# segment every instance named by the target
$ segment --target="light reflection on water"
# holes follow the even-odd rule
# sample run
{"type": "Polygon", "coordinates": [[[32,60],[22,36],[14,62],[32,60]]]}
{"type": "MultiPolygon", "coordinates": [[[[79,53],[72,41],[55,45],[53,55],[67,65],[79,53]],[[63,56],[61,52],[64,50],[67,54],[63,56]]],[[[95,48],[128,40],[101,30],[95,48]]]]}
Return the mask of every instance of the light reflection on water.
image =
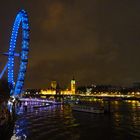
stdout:
{"type": "Polygon", "coordinates": [[[18,119],[15,125],[15,128],[13,134],[14,132],[14,134],[11,139],[12,140],[26,140],[27,138],[28,133],[27,124],[27,119],[26,118],[24,119],[23,117],[22,119],[18,119]]]}
{"type": "Polygon", "coordinates": [[[73,112],[70,107],[71,106],[65,105],[53,106],[37,109],[31,109],[27,111],[29,112],[24,112],[20,113],[20,115],[15,124],[14,133],[11,139],[12,140],[59,140],[57,139],[66,140],[94,140],[106,139],[115,140],[135,140],[140,139],[140,102],[136,101],[113,101],[111,104],[111,109],[112,113],[110,115],[108,114],[94,114],[79,112],[73,112]]]}

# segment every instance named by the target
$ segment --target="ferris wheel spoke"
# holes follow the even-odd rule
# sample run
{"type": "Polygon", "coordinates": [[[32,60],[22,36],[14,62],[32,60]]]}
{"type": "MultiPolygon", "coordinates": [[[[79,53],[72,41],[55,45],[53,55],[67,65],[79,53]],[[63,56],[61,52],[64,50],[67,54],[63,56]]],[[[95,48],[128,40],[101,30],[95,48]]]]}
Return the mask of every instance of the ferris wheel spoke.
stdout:
{"type": "Polygon", "coordinates": [[[4,74],[7,69],[8,65],[8,62],[7,62],[4,68],[0,74],[0,78],[1,80],[4,74]]]}
{"type": "MultiPolygon", "coordinates": [[[[19,57],[20,55],[20,53],[14,53],[14,56],[19,57]]],[[[9,56],[9,53],[5,52],[7,53],[2,53],[3,55],[8,56],[9,56]]]]}

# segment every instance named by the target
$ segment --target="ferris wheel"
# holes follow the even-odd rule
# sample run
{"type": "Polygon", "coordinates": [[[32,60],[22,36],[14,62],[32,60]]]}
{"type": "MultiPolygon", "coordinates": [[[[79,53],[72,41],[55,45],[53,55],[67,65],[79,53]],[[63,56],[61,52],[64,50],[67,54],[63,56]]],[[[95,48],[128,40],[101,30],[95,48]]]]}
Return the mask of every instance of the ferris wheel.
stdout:
{"type": "Polygon", "coordinates": [[[25,75],[27,67],[28,60],[29,44],[29,22],[27,12],[24,10],[20,10],[17,15],[15,19],[12,31],[8,53],[5,53],[3,54],[8,56],[8,61],[4,68],[0,74],[0,79],[2,78],[6,70],[8,69],[8,82],[11,90],[11,94],[15,96],[21,93],[24,83],[25,75]],[[16,53],[15,49],[16,47],[17,38],[20,26],[21,24],[22,32],[22,38],[21,47],[21,51],[20,53],[16,53]],[[19,57],[20,58],[19,69],[17,74],[17,79],[14,78],[14,69],[15,57],[19,57]]]}

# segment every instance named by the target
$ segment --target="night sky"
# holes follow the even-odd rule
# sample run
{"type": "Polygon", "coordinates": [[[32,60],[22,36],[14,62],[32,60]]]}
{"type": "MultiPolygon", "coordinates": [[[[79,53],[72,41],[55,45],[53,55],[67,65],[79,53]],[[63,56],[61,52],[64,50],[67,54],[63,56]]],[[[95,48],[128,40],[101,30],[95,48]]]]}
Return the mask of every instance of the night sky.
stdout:
{"type": "MultiPolygon", "coordinates": [[[[30,35],[30,50],[28,68],[26,75],[25,88],[45,88],[50,85],[50,81],[55,80],[59,82],[61,87],[62,86],[66,87],[74,76],[78,84],[78,85],[99,84],[127,85],[131,85],[133,82],[140,81],[140,0],[0,0],[0,52],[6,52],[8,49],[13,22],[18,11],[23,8],[28,12],[30,23],[31,32],[30,35]]],[[[6,60],[5,56],[0,56],[0,71],[6,60]]]]}

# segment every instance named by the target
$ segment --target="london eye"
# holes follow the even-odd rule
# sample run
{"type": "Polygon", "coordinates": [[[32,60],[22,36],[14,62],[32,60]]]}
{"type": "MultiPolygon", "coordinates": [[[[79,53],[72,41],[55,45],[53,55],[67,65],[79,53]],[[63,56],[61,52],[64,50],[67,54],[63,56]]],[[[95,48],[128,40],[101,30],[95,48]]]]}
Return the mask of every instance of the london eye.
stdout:
{"type": "Polygon", "coordinates": [[[0,75],[0,79],[2,78],[4,73],[5,73],[6,69],[8,69],[8,77],[7,75],[9,85],[11,90],[11,93],[9,94],[16,96],[21,93],[24,83],[25,75],[27,67],[28,60],[29,44],[29,22],[27,12],[24,10],[20,10],[17,15],[14,22],[12,31],[8,53],[3,53],[8,56],[8,61],[0,75]],[[20,26],[21,26],[22,30],[22,38],[21,47],[21,51],[20,53],[16,53],[15,48],[16,50],[17,39],[20,26]],[[15,57],[19,57],[20,58],[19,69],[17,74],[16,73],[17,77],[16,79],[14,76],[14,71],[15,61],[15,57]]]}

